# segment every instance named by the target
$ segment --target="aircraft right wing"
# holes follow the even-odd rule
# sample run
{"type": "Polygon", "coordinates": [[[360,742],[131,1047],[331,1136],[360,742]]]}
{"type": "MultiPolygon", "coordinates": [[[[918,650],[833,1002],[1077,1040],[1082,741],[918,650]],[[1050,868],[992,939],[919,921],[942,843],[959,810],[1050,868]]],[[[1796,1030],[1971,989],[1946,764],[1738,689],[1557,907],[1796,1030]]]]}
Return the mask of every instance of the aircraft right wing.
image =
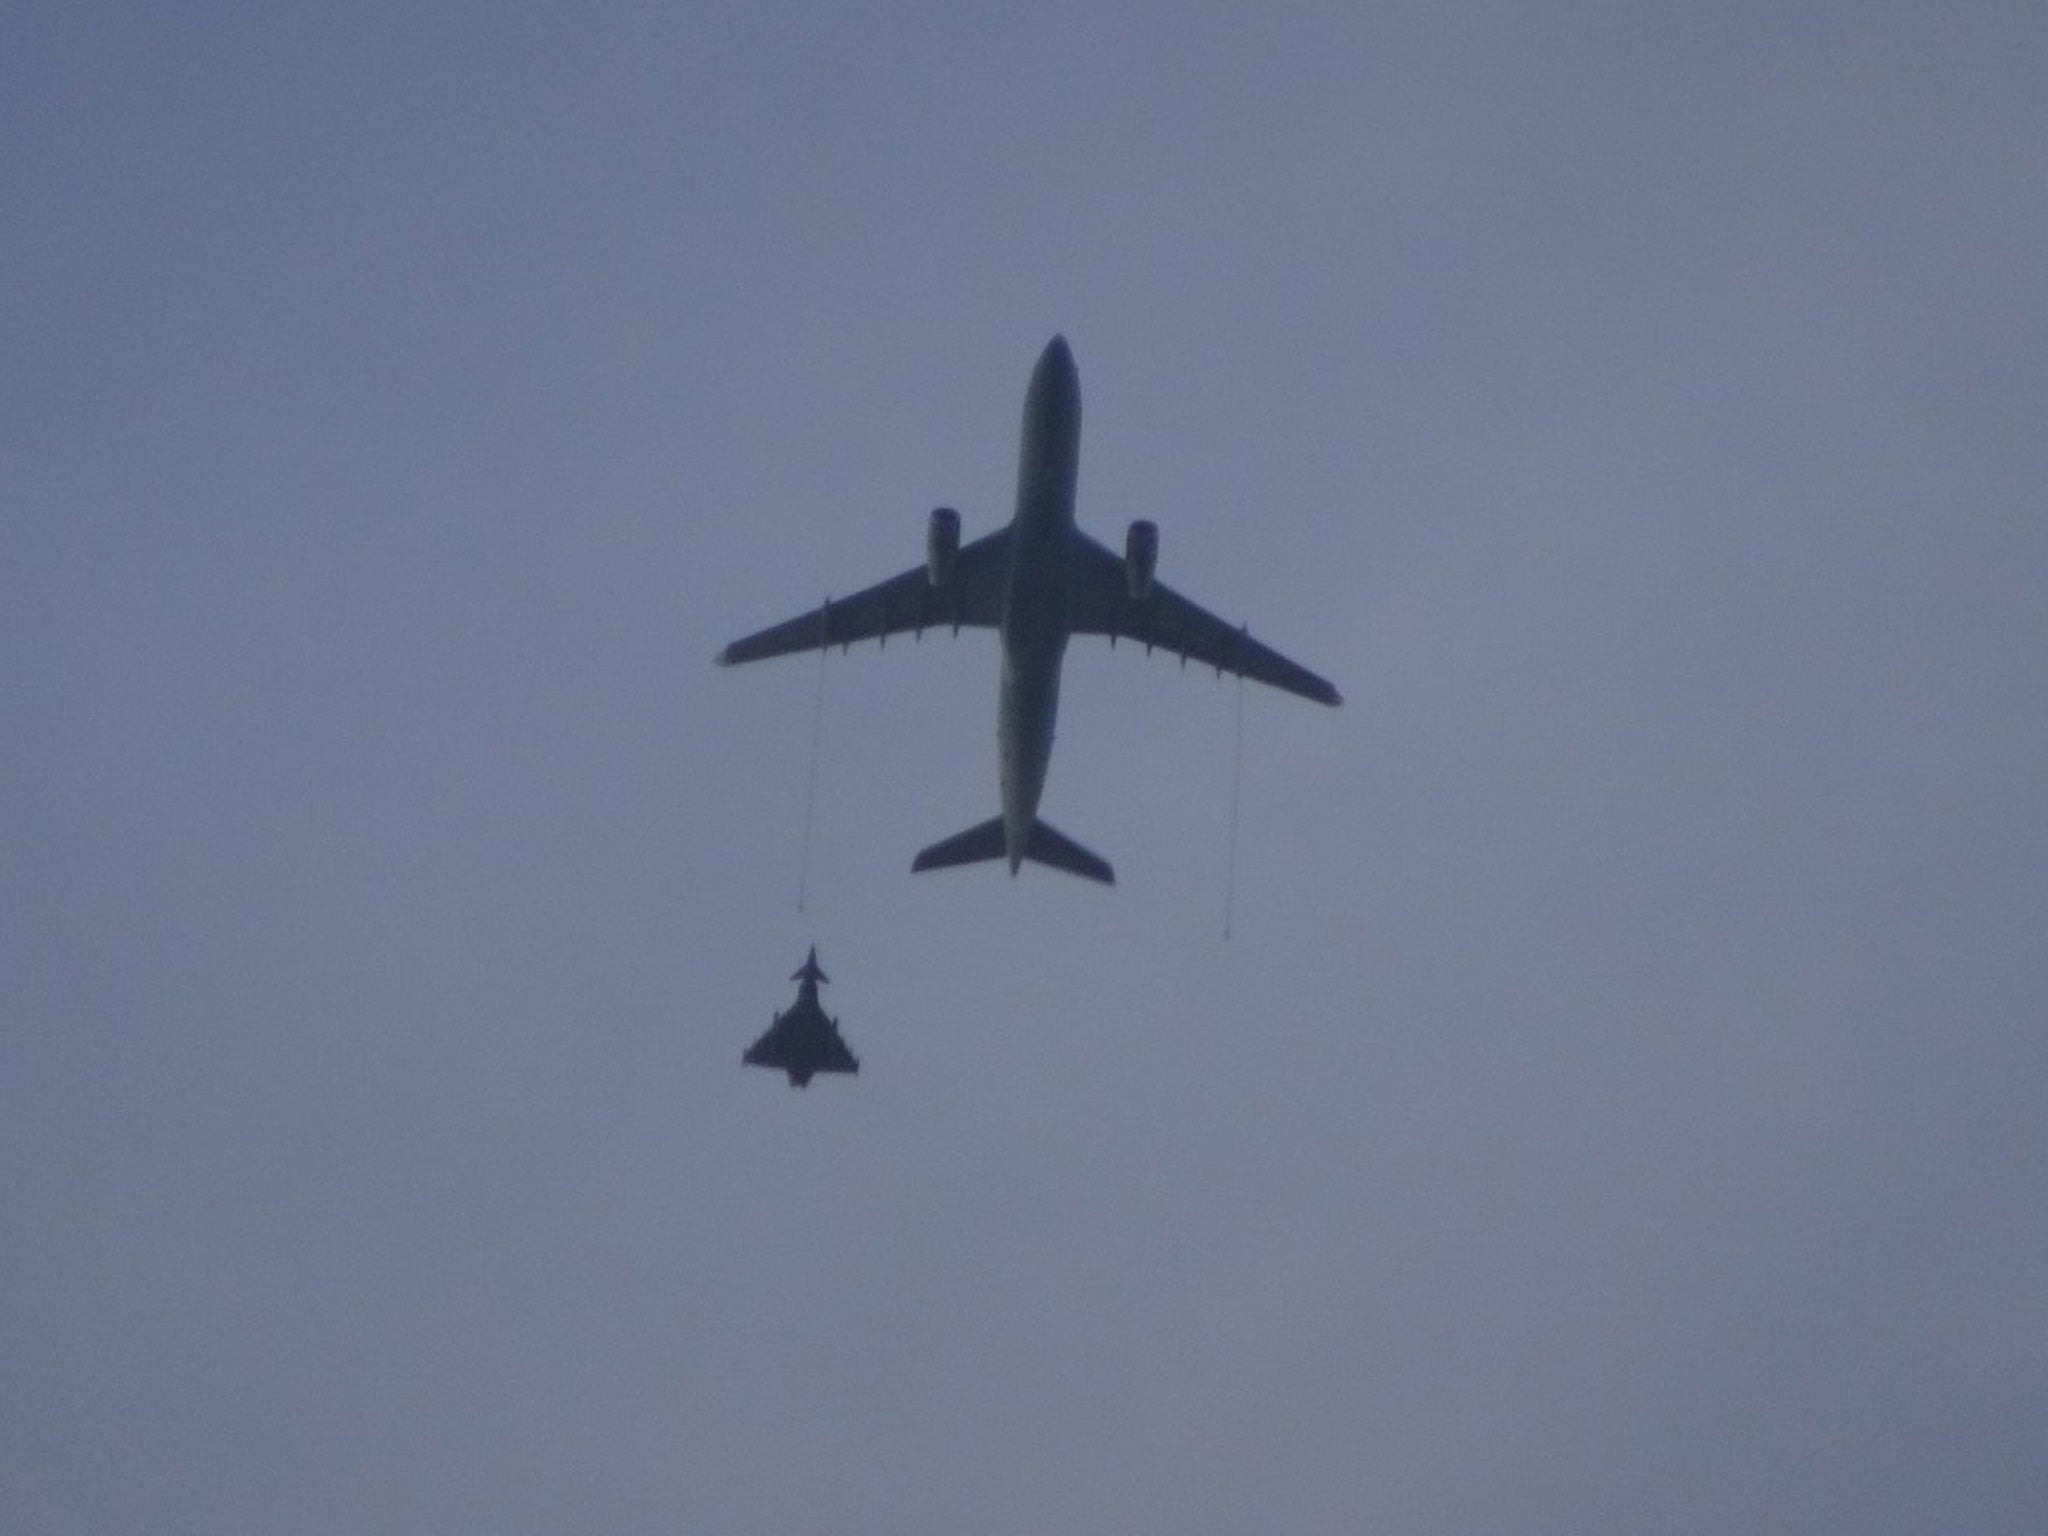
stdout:
{"type": "Polygon", "coordinates": [[[1085,534],[1077,534],[1080,550],[1072,593],[1072,632],[1136,639],[1148,648],[1159,646],[1191,660],[1255,680],[1325,705],[1340,704],[1339,693],[1328,681],[1249,636],[1248,629],[1231,625],[1156,580],[1142,600],[1129,595],[1123,560],[1085,534]]]}
{"type": "Polygon", "coordinates": [[[837,1020],[830,1020],[827,1025],[831,1030],[830,1039],[823,1044],[815,1071],[821,1073],[839,1073],[856,1074],[860,1071],[858,1061],[837,1031],[837,1020]]]}
{"type": "Polygon", "coordinates": [[[960,547],[947,585],[934,588],[923,565],[845,598],[827,601],[815,609],[726,645],[715,659],[723,666],[871,639],[938,626],[998,627],[1000,623],[1009,563],[1009,530],[1006,526],[960,547]]]}

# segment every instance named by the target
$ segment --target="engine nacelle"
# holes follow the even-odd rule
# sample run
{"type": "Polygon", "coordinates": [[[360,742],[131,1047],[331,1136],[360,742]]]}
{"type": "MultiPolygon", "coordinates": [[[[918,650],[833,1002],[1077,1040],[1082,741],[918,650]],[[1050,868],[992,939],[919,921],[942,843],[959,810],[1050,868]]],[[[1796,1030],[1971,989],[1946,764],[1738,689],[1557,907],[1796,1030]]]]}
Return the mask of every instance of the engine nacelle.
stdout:
{"type": "Polygon", "coordinates": [[[1142,601],[1149,595],[1158,553],[1158,533],[1156,524],[1147,520],[1135,520],[1128,527],[1125,555],[1125,569],[1128,592],[1133,599],[1142,601]]]}
{"type": "Polygon", "coordinates": [[[957,510],[941,507],[933,510],[930,516],[927,535],[927,572],[930,585],[934,588],[943,588],[950,582],[960,543],[960,518],[957,510]]]}

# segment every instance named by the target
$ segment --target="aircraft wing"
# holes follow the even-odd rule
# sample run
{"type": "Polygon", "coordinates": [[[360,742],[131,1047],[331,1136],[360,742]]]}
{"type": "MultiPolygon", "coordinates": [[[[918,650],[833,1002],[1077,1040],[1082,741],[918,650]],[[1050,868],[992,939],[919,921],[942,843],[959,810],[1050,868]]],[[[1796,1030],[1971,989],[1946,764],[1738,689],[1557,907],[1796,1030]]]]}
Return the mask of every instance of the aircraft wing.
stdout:
{"type": "Polygon", "coordinates": [[[743,1052],[742,1064],[802,1073],[859,1073],[859,1063],[836,1030],[836,1024],[819,1012],[812,1028],[791,1029],[790,1022],[793,1009],[777,1017],[772,1028],[743,1052]]]}
{"type": "Polygon", "coordinates": [[[819,1073],[835,1073],[856,1074],[860,1071],[858,1061],[839,1035],[835,1027],[828,1041],[822,1042],[815,1070],[819,1073]]]}
{"type": "MultiPolygon", "coordinates": [[[[747,1048],[742,1057],[743,1064],[776,1068],[780,1069],[787,1064],[789,1057],[788,1042],[777,1026],[772,1027],[747,1048]]],[[[781,1022],[779,1018],[775,1022],[778,1027],[781,1022]]]]}
{"type": "Polygon", "coordinates": [[[1150,647],[1157,646],[1193,660],[1270,685],[1326,705],[1340,704],[1340,695],[1328,681],[1250,637],[1246,629],[1229,624],[1155,580],[1143,600],[1129,594],[1124,560],[1085,534],[1076,534],[1080,546],[1071,593],[1072,632],[1130,638],[1150,647]]]}
{"type": "Polygon", "coordinates": [[[943,587],[933,588],[923,565],[845,598],[828,600],[819,607],[731,643],[715,659],[723,666],[869,639],[885,640],[888,635],[938,626],[999,627],[1009,564],[1009,530],[1006,526],[958,548],[950,581],[943,587]]]}

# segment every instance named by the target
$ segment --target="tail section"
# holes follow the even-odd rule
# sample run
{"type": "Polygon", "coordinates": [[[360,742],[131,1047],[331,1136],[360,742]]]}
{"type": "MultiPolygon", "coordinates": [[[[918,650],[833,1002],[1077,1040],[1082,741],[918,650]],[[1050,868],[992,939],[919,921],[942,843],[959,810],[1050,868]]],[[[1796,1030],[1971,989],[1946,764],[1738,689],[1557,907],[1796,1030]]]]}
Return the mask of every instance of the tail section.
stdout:
{"type": "Polygon", "coordinates": [[[1105,884],[1114,885],[1114,873],[1110,864],[1042,821],[1034,821],[1028,836],[1025,855],[1028,859],[1062,869],[1079,876],[1105,884]]]}
{"type": "Polygon", "coordinates": [[[1002,858],[1005,854],[1002,819],[996,817],[928,847],[918,854],[913,863],[914,873],[1002,858]]]}
{"type": "MultiPolygon", "coordinates": [[[[1002,819],[998,816],[922,850],[913,862],[914,873],[1004,858],[1006,854],[1002,819]]],[[[1023,857],[1100,883],[1115,884],[1112,865],[1043,822],[1034,821],[1027,839],[1023,857]]]]}

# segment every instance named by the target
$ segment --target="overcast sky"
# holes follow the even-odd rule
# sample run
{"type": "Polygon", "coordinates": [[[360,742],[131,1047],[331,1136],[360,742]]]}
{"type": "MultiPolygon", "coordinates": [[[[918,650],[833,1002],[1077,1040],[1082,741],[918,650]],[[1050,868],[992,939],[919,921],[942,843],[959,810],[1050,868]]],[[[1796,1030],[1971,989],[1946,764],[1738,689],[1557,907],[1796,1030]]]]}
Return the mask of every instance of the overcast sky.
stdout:
{"type": "Polygon", "coordinates": [[[2035,3],[1118,5],[730,4],[25,4],[0,20],[0,1525],[18,1532],[1461,1533],[2038,1532],[2048,1496],[2048,281],[2048,13],[2035,3]],[[1342,710],[1248,689],[1235,889],[1227,892],[1237,686],[1163,657],[1075,642],[1044,813],[1118,868],[1113,891],[1035,867],[909,875],[913,852],[996,811],[994,637],[980,632],[828,658],[806,911],[797,910],[818,662],[713,668],[725,640],[918,562],[928,509],[959,506],[970,539],[1008,518],[1028,370],[1055,331],[1073,344],[1085,399],[1079,521],[1105,543],[1155,519],[1163,579],[1335,681],[1342,710]],[[814,942],[861,1073],[800,1092],[738,1063],[814,942]]]}

